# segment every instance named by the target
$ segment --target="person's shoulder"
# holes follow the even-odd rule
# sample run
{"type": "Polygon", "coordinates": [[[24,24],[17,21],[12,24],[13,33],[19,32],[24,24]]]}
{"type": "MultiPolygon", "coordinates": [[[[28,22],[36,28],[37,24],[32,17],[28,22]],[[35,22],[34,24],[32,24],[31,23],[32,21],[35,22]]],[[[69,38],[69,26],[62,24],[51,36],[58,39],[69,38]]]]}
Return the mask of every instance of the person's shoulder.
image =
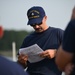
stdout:
{"type": "Polygon", "coordinates": [[[75,19],[74,19],[69,22],[74,23],[75,23],[75,19]]]}
{"type": "Polygon", "coordinates": [[[32,38],[35,33],[36,32],[31,32],[31,33],[27,35],[24,39],[26,40],[27,39],[32,38]]]}
{"type": "Polygon", "coordinates": [[[75,27],[75,19],[74,19],[70,21],[68,25],[69,26],[70,26],[73,27],[71,26],[75,27]]]}
{"type": "Polygon", "coordinates": [[[66,27],[65,31],[73,31],[74,30],[75,32],[75,19],[74,19],[70,21],[69,21],[68,25],[66,27]]]}
{"type": "Polygon", "coordinates": [[[64,30],[60,28],[52,27],[50,27],[52,31],[59,32],[64,32],[64,30]]]}
{"type": "Polygon", "coordinates": [[[22,67],[18,64],[17,63],[7,59],[8,58],[6,58],[2,56],[0,56],[0,71],[1,69],[0,74],[3,75],[3,74],[10,75],[10,74],[14,75],[18,74],[19,75],[27,75],[26,71],[25,73],[22,67]]]}

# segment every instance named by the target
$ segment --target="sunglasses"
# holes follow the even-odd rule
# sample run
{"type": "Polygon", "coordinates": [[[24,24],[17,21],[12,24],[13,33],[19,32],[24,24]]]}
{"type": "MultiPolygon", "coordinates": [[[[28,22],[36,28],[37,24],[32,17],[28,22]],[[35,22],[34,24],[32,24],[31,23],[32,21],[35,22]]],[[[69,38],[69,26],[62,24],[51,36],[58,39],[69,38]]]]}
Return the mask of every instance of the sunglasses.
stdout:
{"type": "Polygon", "coordinates": [[[43,23],[41,22],[42,23],[37,23],[29,25],[33,27],[37,25],[39,26],[43,23]]]}

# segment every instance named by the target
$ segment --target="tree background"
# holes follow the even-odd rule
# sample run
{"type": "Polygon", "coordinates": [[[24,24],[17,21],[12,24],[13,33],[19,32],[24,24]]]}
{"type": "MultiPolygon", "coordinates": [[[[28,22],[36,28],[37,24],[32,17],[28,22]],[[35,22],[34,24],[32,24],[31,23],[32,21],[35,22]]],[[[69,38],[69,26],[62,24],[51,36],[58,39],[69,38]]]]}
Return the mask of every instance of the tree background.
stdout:
{"type": "Polygon", "coordinates": [[[30,32],[25,31],[21,31],[9,30],[5,30],[4,33],[4,35],[2,39],[0,39],[0,50],[3,50],[1,51],[6,50],[11,50],[12,48],[12,42],[16,42],[16,49],[18,50],[20,47],[24,39],[30,32]]]}
{"type": "Polygon", "coordinates": [[[20,30],[22,31],[10,30],[4,30],[4,33],[3,38],[0,39],[0,54],[3,55],[11,55],[12,47],[12,42],[15,42],[16,44],[16,51],[18,51],[24,39],[28,34],[32,32],[33,31],[28,32],[30,31],[20,30]]]}

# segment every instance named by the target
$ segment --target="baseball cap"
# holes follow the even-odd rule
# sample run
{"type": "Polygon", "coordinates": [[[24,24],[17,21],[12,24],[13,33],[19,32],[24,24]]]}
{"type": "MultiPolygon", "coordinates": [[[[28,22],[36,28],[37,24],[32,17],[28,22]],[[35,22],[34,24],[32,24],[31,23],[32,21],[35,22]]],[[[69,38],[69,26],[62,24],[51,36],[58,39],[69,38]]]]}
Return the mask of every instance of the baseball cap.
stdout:
{"type": "Polygon", "coordinates": [[[43,17],[46,15],[44,9],[42,7],[38,6],[34,6],[30,8],[27,12],[28,21],[27,25],[33,24],[37,23],[37,24],[42,22],[43,17]]]}

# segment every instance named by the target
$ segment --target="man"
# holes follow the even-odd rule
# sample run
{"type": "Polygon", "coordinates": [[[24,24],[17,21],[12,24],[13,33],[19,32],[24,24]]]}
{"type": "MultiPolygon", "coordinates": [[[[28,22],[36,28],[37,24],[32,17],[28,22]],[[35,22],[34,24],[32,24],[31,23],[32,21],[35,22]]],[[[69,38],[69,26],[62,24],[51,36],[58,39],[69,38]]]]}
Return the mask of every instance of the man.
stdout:
{"type": "Polygon", "coordinates": [[[29,75],[25,72],[24,72],[23,68],[21,66],[14,62],[10,61],[7,59],[1,56],[0,57],[0,75],[29,75]]]}
{"type": "Polygon", "coordinates": [[[75,75],[75,6],[72,13],[72,15],[71,20],[68,25],[64,33],[64,35],[62,45],[58,50],[56,57],[56,63],[58,67],[61,71],[65,71],[66,75],[75,75]]]}
{"type": "Polygon", "coordinates": [[[64,31],[58,28],[49,27],[46,23],[47,17],[43,8],[39,6],[34,6],[30,8],[27,12],[28,20],[29,20],[27,24],[34,28],[35,31],[29,35],[25,38],[21,47],[21,48],[25,48],[33,45],[36,44],[44,51],[38,55],[40,55],[40,57],[44,58],[44,59],[38,62],[34,63],[30,63],[28,60],[28,55],[19,54],[18,58],[18,62],[24,67],[26,67],[27,64],[27,72],[31,75],[60,75],[61,73],[61,71],[59,71],[55,63],[55,58],[54,60],[56,53],[56,52],[62,41],[63,32],[64,31]]]}

